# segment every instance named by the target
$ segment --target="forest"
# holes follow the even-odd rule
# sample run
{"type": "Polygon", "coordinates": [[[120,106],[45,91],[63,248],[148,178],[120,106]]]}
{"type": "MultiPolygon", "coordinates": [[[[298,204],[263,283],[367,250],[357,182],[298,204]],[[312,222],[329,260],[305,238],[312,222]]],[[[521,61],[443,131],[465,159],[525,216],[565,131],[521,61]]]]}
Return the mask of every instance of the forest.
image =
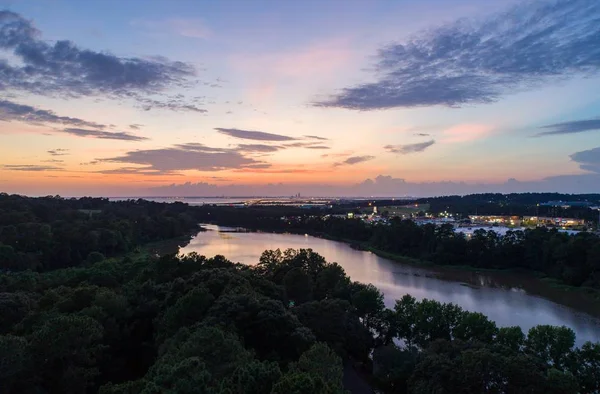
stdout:
{"type": "Polygon", "coordinates": [[[388,309],[381,292],[372,285],[353,282],[340,266],[309,250],[265,251],[254,267],[232,263],[223,256],[157,255],[143,250],[149,243],[184,236],[199,230],[197,223],[210,221],[272,231],[312,232],[438,263],[500,268],[523,266],[597,287],[598,280],[598,239],[589,233],[573,237],[540,228],[500,239],[494,233],[480,232],[469,242],[446,227],[415,226],[413,222],[393,219],[389,226],[371,226],[359,221],[324,217],[310,210],[274,207],[241,209],[215,206],[193,207],[181,203],[163,204],[140,200],[114,202],[97,198],[65,199],[58,197],[30,198],[0,194],[0,392],[9,394],[70,393],[133,394],[184,393],[367,393],[374,389],[382,393],[600,393],[600,344],[592,342],[575,348],[575,333],[567,327],[537,326],[524,333],[519,327],[498,327],[483,314],[466,311],[456,305],[405,296],[388,309]]]}
{"type": "Polygon", "coordinates": [[[13,271],[26,270],[44,271],[80,265],[129,252],[144,244],[182,236],[198,230],[198,223],[194,216],[194,210],[186,204],[179,203],[163,204],[140,199],[115,202],[111,202],[105,198],[93,198],[67,199],[56,196],[34,198],[0,193],[0,269],[13,271]]]}
{"type": "MultiPolygon", "coordinates": [[[[492,231],[478,230],[469,238],[453,231],[451,225],[435,226],[431,224],[420,226],[409,220],[393,218],[386,224],[375,225],[356,219],[337,218],[317,209],[310,210],[291,207],[257,207],[237,208],[222,206],[191,206],[178,202],[167,204],[138,199],[114,202],[104,198],[67,199],[56,197],[31,198],[0,193],[0,270],[13,271],[27,270],[44,271],[83,265],[138,250],[140,246],[153,242],[187,236],[200,230],[198,223],[205,222],[241,226],[254,230],[308,233],[349,242],[355,246],[440,265],[473,267],[483,269],[515,269],[536,272],[570,286],[600,289],[600,238],[592,233],[584,232],[571,236],[553,229],[539,228],[509,231],[504,237],[492,231]]],[[[537,200],[528,195],[504,195],[505,200],[521,203],[554,197],[570,197],[562,195],[536,195],[537,200]]],[[[499,197],[495,195],[476,195],[463,197],[471,204],[484,198],[496,203],[499,197]]],[[[457,201],[455,197],[442,197],[432,200],[457,201]]]]}
{"type": "Polygon", "coordinates": [[[28,271],[0,274],[0,393],[59,393],[143,394],[165,393],[260,393],[297,394],[361,392],[343,377],[351,370],[382,393],[600,393],[600,344],[587,343],[576,349],[574,332],[567,327],[537,326],[525,333],[518,327],[498,327],[483,314],[466,311],[455,305],[426,300],[419,301],[407,294],[390,309],[385,308],[381,291],[371,285],[352,282],[340,265],[328,262],[310,250],[265,251],[255,267],[231,263],[222,256],[207,258],[199,255],[151,257],[147,256],[112,258],[86,265],[43,272],[28,271]]]}

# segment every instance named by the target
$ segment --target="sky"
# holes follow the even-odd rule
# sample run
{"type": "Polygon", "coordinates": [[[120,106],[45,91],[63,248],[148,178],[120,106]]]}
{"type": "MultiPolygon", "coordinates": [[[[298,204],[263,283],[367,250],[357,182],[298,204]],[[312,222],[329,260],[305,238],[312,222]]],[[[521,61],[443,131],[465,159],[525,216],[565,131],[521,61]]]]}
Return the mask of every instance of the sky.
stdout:
{"type": "Polygon", "coordinates": [[[34,195],[92,196],[277,196],[301,194],[307,196],[420,196],[493,192],[553,191],[569,193],[600,193],[600,2],[596,0],[517,1],[513,0],[323,0],[121,1],[0,0],[0,192],[34,195]]]}

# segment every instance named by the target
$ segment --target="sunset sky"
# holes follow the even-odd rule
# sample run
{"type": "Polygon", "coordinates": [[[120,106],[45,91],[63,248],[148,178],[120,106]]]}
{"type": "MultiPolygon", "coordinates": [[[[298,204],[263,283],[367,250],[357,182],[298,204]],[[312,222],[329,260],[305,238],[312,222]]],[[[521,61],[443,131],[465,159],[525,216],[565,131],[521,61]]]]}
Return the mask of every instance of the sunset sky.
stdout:
{"type": "Polygon", "coordinates": [[[481,0],[323,0],[121,1],[0,0],[0,192],[40,195],[166,196],[171,195],[219,196],[224,195],[362,195],[385,196],[455,194],[488,191],[600,192],[600,0],[539,1],[481,0]]]}

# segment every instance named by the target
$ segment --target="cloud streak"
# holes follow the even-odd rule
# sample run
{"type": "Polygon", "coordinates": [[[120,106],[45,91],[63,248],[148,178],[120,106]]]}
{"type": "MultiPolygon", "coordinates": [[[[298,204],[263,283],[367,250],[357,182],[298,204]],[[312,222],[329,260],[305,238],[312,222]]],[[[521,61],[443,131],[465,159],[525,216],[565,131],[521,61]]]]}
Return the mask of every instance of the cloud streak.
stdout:
{"type": "Polygon", "coordinates": [[[105,128],[107,125],[87,121],[77,118],[56,115],[53,111],[40,109],[28,105],[24,105],[5,100],[0,100],[0,121],[5,121],[9,122],[14,121],[37,125],[50,123],[51,124],[59,124],[78,127],[87,127],[101,129],[105,128]]]}
{"type": "Polygon", "coordinates": [[[423,32],[403,43],[396,43],[380,49],[376,55],[375,74],[376,81],[346,88],[334,95],[313,105],[323,107],[333,107],[357,110],[374,110],[431,106],[459,107],[464,105],[492,103],[511,93],[534,89],[542,85],[579,76],[597,74],[600,69],[600,24],[598,19],[600,4],[597,0],[557,0],[546,2],[527,2],[480,21],[462,20],[423,32]]]}
{"type": "Polygon", "coordinates": [[[387,145],[383,148],[392,153],[402,154],[403,155],[425,151],[426,149],[435,144],[435,140],[432,140],[424,142],[418,143],[409,144],[401,145],[387,145]]]}
{"type": "Polygon", "coordinates": [[[309,139],[313,139],[322,141],[326,141],[330,139],[327,138],[314,135],[305,135],[304,137],[309,139]]]}
{"type": "Polygon", "coordinates": [[[261,144],[240,144],[236,147],[239,151],[248,152],[255,152],[266,153],[275,152],[283,148],[281,146],[261,144]]]}
{"type": "MultiPolygon", "coordinates": [[[[189,64],[160,57],[121,57],[105,52],[99,52],[79,47],[71,41],[65,40],[50,42],[41,38],[41,34],[31,22],[17,13],[9,11],[0,11],[0,49],[11,53],[17,61],[0,60],[0,91],[14,90],[41,95],[61,97],[100,96],[111,98],[127,98],[135,100],[142,100],[150,95],[159,96],[170,88],[190,86],[196,74],[195,68],[189,64]]],[[[166,108],[174,108],[185,109],[183,105],[166,103],[166,108]]]]}
{"type": "Polygon", "coordinates": [[[215,128],[219,133],[235,138],[262,141],[292,141],[296,139],[294,138],[278,134],[274,134],[261,131],[256,131],[244,130],[232,128],[215,128]]]}
{"type": "Polygon", "coordinates": [[[361,156],[355,156],[349,157],[345,160],[341,162],[335,163],[334,166],[349,165],[353,165],[361,163],[372,160],[376,157],[375,156],[365,155],[361,156]]]}
{"type": "Polygon", "coordinates": [[[548,131],[541,132],[535,135],[538,137],[554,135],[561,135],[568,134],[581,133],[591,131],[600,131],[600,119],[591,119],[587,120],[583,120],[564,122],[555,124],[547,125],[540,128],[548,131]]]}
{"type": "Polygon", "coordinates": [[[105,139],[127,141],[141,141],[148,140],[148,138],[134,135],[127,132],[111,132],[95,130],[75,128],[64,128],[62,132],[80,137],[88,137],[100,139],[105,139]]]}
{"type": "Polygon", "coordinates": [[[235,149],[214,148],[195,143],[181,144],[168,148],[128,151],[125,155],[97,160],[110,163],[122,163],[140,165],[146,166],[135,171],[170,173],[185,170],[210,171],[217,171],[229,169],[250,168],[257,168],[254,166],[271,166],[268,164],[245,156],[235,149]]]}
{"type": "Polygon", "coordinates": [[[64,156],[70,154],[68,153],[69,149],[65,149],[59,148],[57,149],[49,150],[46,152],[52,156],[64,156]]]}
{"type": "Polygon", "coordinates": [[[64,169],[56,166],[38,165],[3,165],[1,166],[4,170],[13,171],[35,172],[54,171],[61,171],[64,169]]]}

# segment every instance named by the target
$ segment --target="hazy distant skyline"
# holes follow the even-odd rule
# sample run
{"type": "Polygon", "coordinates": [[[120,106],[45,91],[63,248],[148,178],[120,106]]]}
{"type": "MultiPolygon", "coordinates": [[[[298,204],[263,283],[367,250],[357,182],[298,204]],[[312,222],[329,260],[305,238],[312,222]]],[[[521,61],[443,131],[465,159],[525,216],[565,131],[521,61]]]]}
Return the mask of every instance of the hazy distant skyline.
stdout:
{"type": "Polygon", "coordinates": [[[477,0],[329,1],[278,2],[274,1],[66,1],[0,0],[0,191],[33,195],[178,196],[253,195],[371,196],[417,196],[487,192],[553,191],[571,193],[600,193],[600,4],[597,0],[495,1],[482,2],[477,0]]]}

